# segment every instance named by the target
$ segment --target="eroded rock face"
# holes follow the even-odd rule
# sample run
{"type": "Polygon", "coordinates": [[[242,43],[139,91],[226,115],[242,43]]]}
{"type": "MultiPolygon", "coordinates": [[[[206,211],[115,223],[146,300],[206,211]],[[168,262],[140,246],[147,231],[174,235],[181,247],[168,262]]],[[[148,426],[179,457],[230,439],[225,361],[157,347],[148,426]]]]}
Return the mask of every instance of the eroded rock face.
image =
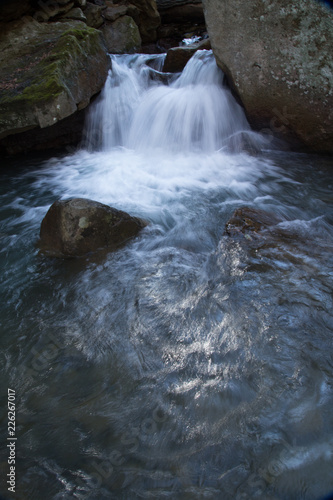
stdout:
{"type": "Polygon", "coordinates": [[[74,199],[56,201],[50,208],[41,223],[40,236],[40,249],[49,256],[62,257],[70,257],[81,256],[100,249],[115,250],[139,233],[146,224],[143,220],[133,217],[126,213],[89,199],[73,198],[74,199]]]}
{"type": "Polygon", "coordinates": [[[77,21],[46,23],[40,23],[33,18],[25,18],[6,24],[0,40],[0,65],[1,69],[0,92],[0,138],[35,128],[44,128],[53,125],[88,105],[92,96],[101,90],[106,78],[109,66],[109,62],[100,32],[86,26],[83,22],[77,21]]]}
{"type": "Polygon", "coordinates": [[[268,1],[256,0],[249,2],[242,0],[204,0],[205,17],[213,51],[218,64],[228,77],[230,85],[243,104],[250,123],[257,130],[264,129],[288,142],[293,148],[333,153],[333,11],[320,2],[309,0],[286,0],[268,1]]]}

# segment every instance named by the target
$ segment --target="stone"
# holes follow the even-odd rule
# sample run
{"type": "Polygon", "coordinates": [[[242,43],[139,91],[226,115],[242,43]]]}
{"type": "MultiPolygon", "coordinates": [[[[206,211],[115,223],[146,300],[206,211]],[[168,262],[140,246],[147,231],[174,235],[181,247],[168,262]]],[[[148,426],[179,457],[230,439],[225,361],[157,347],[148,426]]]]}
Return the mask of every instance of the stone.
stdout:
{"type": "Polygon", "coordinates": [[[293,149],[323,153],[333,153],[333,14],[324,3],[311,0],[286,0],[268,1],[256,0],[249,2],[242,0],[203,0],[207,28],[217,63],[225,73],[232,90],[244,107],[248,120],[254,129],[274,135],[287,142],[293,149]]]}
{"type": "Polygon", "coordinates": [[[88,27],[82,22],[77,21],[41,23],[32,18],[25,18],[7,25],[0,41],[0,139],[12,134],[20,133],[30,129],[50,127],[88,105],[92,96],[99,92],[104,85],[109,67],[109,61],[100,32],[88,27]]]}
{"type": "Polygon", "coordinates": [[[127,11],[127,6],[123,5],[114,5],[116,6],[108,7],[104,10],[103,11],[103,15],[104,19],[105,19],[112,22],[119,18],[120,17],[126,15],[127,11]]]}
{"type": "Polygon", "coordinates": [[[93,200],[78,198],[74,198],[67,200],[60,200],[53,203],[41,223],[39,245],[42,252],[50,256],[59,257],[72,257],[81,256],[102,249],[113,251],[123,245],[130,239],[136,236],[147,224],[142,220],[126,213],[93,200]]]}
{"type": "Polygon", "coordinates": [[[83,12],[81,8],[80,8],[77,7],[72,9],[62,16],[61,19],[68,19],[77,20],[85,22],[87,21],[86,17],[83,12]]]}
{"type": "Polygon", "coordinates": [[[110,53],[133,53],[139,51],[141,46],[141,39],[138,27],[130,16],[122,16],[112,23],[107,22],[102,26],[101,30],[104,36],[107,50],[110,53]]]}
{"type": "Polygon", "coordinates": [[[87,1],[88,0],[74,0],[75,7],[76,6],[77,6],[83,9],[86,7],[87,1]]]}
{"type": "Polygon", "coordinates": [[[239,236],[244,236],[248,239],[252,239],[251,236],[259,234],[262,231],[278,224],[281,220],[277,215],[260,209],[249,207],[242,207],[235,210],[225,227],[225,234],[232,237],[239,236]]]}
{"type": "Polygon", "coordinates": [[[101,27],[104,21],[103,16],[102,18],[103,7],[101,6],[96,5],[90,2],[87,2],[86,5],[84,12],[86,18],[86,22],[89,27],[95,28],[96,29],[101,27]]]}
{"type": "Polygon", "coordinates": [[[190,46],[175,47],[168,50],[164,63],[163,68],[163,72],[181,72],[184,68],[194,53],[198,50],[210,50],[210,43],[209,38],[200,42],[193,44],[190,46]]]}
{"type": "Polygon", "coordinates": [[[131,0],[131,4],[135,6],[138,10],[139,14],[135,21],[138,26],[140,33],[141,38],[143,43],[155,42],[157,38],[157,34],[156,29],[160,26],[161,22],[160,15],[157,8],[156,1],[154,0],[131,0]]]}

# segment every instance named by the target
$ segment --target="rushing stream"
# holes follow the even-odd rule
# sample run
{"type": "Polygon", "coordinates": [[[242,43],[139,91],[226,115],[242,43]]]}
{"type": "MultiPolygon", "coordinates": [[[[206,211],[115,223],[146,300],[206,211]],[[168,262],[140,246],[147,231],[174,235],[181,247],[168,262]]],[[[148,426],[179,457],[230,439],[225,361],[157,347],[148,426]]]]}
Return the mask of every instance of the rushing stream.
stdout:
{"type": "Polygon", "coordinates": [[[82,148],[48,160],[31,159],[20,165],[9,164],[0,171],[1,311],[1,445],[0,449],[1,497],[35,500],[85,499],[258,500],[318,500],[333,490],[333,349],[332,285],[333,281],[333,234],[332,161],[320,157],[274,151],[269,140],[250,130],[242,111],[229,92],[210,52],[200,51],[188,64],[180,77],[160,74],[162,56],[114,56],[112,71],[87,120],[82,148]],[[37,241],[41,221],[53,200],[77,196],[91,198],[143,218],[150,222],[137,239],[115,253],[65,260],[48,258],[38,254],[37,241]],[[278,213],[280,236],[270,243],[225,237],[224,227],[234,210],[244,205],[278,213]],[[16,494],[12,495],[4,481],[8,473],[7,422],[7,387],[16,391],[16,494]]]}

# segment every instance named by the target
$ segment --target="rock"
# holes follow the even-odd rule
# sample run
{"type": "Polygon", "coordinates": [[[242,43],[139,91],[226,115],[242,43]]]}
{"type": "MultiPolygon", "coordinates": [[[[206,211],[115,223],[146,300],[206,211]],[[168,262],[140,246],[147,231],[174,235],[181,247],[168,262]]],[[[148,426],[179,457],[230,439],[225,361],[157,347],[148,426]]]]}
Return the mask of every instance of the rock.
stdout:
{"type": "Polygon", "coordinates": [[[88,105],[92,96],[101,90],[106,78],[109,66],[109,62],[100,32],[88,27],[82,22],[77,21],[50,23],[39,23],[32,18],[26,18],[8,24],[0,42],[0,65],[1,69],[0,92],[0,138],[35,128],[45,128],[53,125],[88,105]]]}
{"type": "Polygon", "coordinates": [[[235,210],[235,211],[227,223],[225,229],[225,234],[229,236],[244,236],[248,239],[252,239],[250,235],[255,235],[266,229],[279,223],[282,220],[277,216],[269,212],[259,209],[248,207],[242,207],[235,210]]]}
{"type": "Polygon", "coordinates": [[[111,7],[107,7],[104,11],[103,9],[103,15],[104,19],[105,19],[112,22],[119,18],[120,17],[126,15],[127,11],[127,6],[123,5],[115,5],[111,7]]]}
{"type": "Polygon", "coordinates": [[[232,89],[244,106],[250,124],[257,130],[264,130],[288,142],[293,148],[325,153],[333,153],[333,51],[333,15],[323,3],[310,0],[297,1],[281,0],[274,2],[234,0],[203,0],[207,26],[214,54],[218,64],[226,74],[232,89]]]}
{"type": "Polygon", "coordinates": [[[77,6],[83,9],[86,7],[87,1],[85,0],[74,0],[75,7],[76,6],[77,6]]]}
{"type": "Polygon", "coordinates": [[[53,203],[41,223],[40,236],[40,249],[48,255],[59,257],[71,257],[84,255],[90,252],[94,252],[100,249],[115,250],[137,235],[142,228],[146,226],[145,222],[122,211],[117,210],[101,203],[87,199],[75,198],[67,200],[61,200],[53,203]]]}
{"type": "Polygon", "coordinates": [[[86,21],[87,25],[93,28],[98,28],[103,24],[104,20],[102,16],[103,8],[103,7],[94,4],[90,2],[87,2],[86,5],[84,12],[86,19],[86,21]]]}
{"type": "Polygon", "coordinates": [[[50,127],[46,127],[42,129],[33,129],[20,133],[7,136],[0,140],[0,155],[9,156],[32,151],[54,150],[67,148],[69,152],[73,151],[81,141],[84,128],[85,118],[85,108],[58,122],[50,127]]]}
{"type": "Polygon", "coordinates": [[[139,50],[141,46],[141,39],[138,27],[130,16],[122,16],[112,23],[105,22],[101,29],[106,43],[107,51],[110,53],[133,53],[139,50]]]}
{"type": "Polygon", "coordinates": [[[198,43],[194,44],[190,46],[176,47],[169,49],[166,56],[163,67],[163,72],[181,72],[184,68],[189,60],[192,56],[197,50],[210,50],[210,43],[209,38],[198,43]]]}
{"type": "Polygon", "coordinates": [[[87,21],[86,17],[81,9],[77,7],[72,9],[62,16],[61,19],[68,19],[77,20],[85,22],[87,21]]]}
{"type": "Polygon", "coordinates": [[[138,10],[139,14],[135,21],[138,26],[140,33],[141,38],[143,43],[155,42],[157,38],[157,34],[156,30],[161,23],[160,15],[157,9],[156,2],[155,0],[131,0],[131,4],[135,6],[138,10]]]}

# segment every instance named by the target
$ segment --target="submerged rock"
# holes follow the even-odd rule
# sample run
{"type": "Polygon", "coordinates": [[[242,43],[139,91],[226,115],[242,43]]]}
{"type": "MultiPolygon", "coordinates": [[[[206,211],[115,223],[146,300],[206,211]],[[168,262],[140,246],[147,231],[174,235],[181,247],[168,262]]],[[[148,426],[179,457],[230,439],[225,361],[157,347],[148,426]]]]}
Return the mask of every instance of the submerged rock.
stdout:
{"type": "Polygon", "coordinates": [[[40,231],[40,249],[48,255],[58,257],[72,257],[79,256],[102,249],[112,251],[117,249],[139,233],[139,231],[147,225],[143,220],[131,216],[127,213],[89,199],[75,198],[67,200],[62,200],[54,202],[43,219],[40,231]]]}
{"type": "Polygon", "coordinates": [[[254,235],[260,233],[260,232],[281,222],[280,218],[274,214],[263,210],[249,207],[242,207],[235,210],[235,211],[227,223],[225,229],[225,234],[232,237],[239,236],[244,236],[248,239],[252,239],[251,234],[254,235]]]}
{"type": "Polygon", "coordinates": [[[48,23],[39,23],[35,19],[27,17],[6,25],[0,41],[0,65],[1,69],[0,86],[0,138],[28,130],[49,127],[88,105],[92,96],[100,91],[106,79],[109,63],[100,32],[86,26],[83,22],[75,21],[48,23]]]}
{"type": "Polygon", "coordinates": [[[203,0],[208,31],[217,63],[226,74],[233,90],[243,104],[250,124],[257,130],[264,130],[288,142],[293,148],[321,152],[333,153],[333,51],[333,13],[324,3],[311,0],[278,0],[274,2],[257,0],[250,2],[242,0],[203,0]]]}

